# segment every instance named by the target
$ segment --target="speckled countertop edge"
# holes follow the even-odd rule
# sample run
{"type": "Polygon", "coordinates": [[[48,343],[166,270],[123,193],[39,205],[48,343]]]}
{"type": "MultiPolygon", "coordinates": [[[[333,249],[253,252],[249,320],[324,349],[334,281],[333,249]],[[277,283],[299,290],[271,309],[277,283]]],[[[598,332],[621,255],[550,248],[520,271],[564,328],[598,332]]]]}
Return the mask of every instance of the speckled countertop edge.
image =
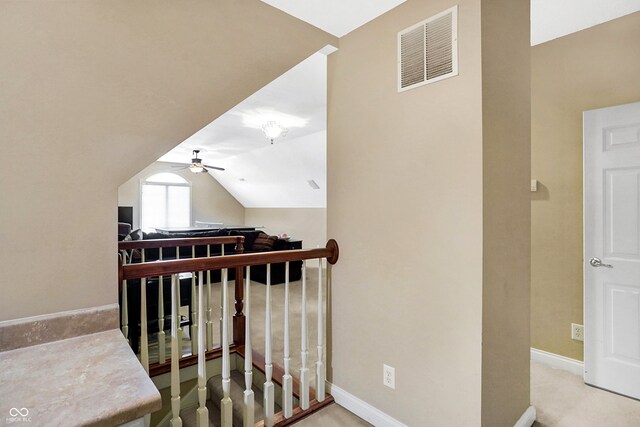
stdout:
{"type": "Polygon", "coordinates": [[[17,349],[0,353],[0,421],[11,422],[12,408],[27,409],[31,425],[64,426],[76,425],[109,426],[118,425],[141,417],[161,408],[161,399],[159,393],[118,329],[105,331],[17,349]]]}

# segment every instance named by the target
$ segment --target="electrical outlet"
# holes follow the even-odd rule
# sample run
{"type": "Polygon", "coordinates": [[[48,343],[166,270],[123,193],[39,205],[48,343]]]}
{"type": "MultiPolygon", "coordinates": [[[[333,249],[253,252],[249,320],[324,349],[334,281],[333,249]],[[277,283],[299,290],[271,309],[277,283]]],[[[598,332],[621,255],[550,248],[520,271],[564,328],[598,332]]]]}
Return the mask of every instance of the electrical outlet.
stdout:
{"type": "Polygon", "coordinates": [[[584,341],[584,326],[579,324],[572,323],[571,326],[571,338],[574,340],[580,341],[584,341]]]}
{"type": "Polygon", "coordinates": [[[395,389],[395,368],[389,366],[385,364],[383,364],[383,384],[388,387],[392,389],[395,389]]]}

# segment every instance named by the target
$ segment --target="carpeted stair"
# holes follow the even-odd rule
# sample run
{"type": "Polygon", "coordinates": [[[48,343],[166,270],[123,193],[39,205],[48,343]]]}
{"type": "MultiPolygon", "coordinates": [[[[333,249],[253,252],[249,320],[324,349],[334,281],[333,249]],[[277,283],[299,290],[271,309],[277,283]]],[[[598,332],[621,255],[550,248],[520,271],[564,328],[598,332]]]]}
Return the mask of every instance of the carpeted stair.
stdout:
{"type": "MultiPolygon", "coordinates": [[[[243,408],[245,383],[243,373],[236,371],[231,371],[230,396],[233,403],[233,426],[243,427],[243,408]]],[[[223,396],[222,383],[222,377],[219,375],[210,378],[207,384],[207,388],[209,393],[209,398],[206,403],[209,413],[209,426],[220,426],[220,402],[223,396]]],[[[263,405],[263,392],[253,384],[252,389],[254,393],[255,405],[255,422],[262,420],[264,412],[263,405]]],[[[198,405],[181,410],[180,415],[184,427],[196,427],[196,412],[198,405]]],[[[277,413],[281,411],[281,407],[276,403],[273,411],[277,413]]]]}

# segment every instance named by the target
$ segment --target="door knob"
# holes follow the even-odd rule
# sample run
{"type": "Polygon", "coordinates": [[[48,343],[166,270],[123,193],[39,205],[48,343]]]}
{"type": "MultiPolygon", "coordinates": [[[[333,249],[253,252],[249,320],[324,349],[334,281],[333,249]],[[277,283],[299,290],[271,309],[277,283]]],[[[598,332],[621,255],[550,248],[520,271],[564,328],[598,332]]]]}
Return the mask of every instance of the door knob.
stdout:
{"type": "Polygon", "coordinates": [[[613,266],[612,265],[603,263],[600,258],[594,257],[592,258],[591,258],[589,262],[592,267],[600,267],[613,268],[613,266]]]}

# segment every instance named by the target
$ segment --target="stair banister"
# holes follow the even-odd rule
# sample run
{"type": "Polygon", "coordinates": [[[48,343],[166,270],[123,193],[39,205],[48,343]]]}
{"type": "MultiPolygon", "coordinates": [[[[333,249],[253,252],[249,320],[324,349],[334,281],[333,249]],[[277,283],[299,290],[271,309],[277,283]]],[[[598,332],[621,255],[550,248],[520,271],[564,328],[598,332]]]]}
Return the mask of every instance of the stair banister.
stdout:
{"type": "MultiPolygon", "coordinates": [[[[164,285],[163,287],[164,280],[164,276],[159,276],[158,303],[158,325],[159,329],[158,334],[158,349],[159,363],[166,363],[166,335],[164,331],[165,320],[164,309],[164,285]]],[[[163,260],[163,249],[161,246],[159,249],[159,260],[163,260]]]]}
{"type": "MultiPolygon", "coordinates": [[[[198,397],[199,407],[197,410],[197,427],[207,427],[209,423],[209,416],[208,409],[206,406],[207,390],[206,385],[207,380],[205,354],[206,336],[205,338],[206,328],[201,326],[198,330],[199,335],[198,340],[198,397]]],[[[204,325],[205,312],[204,299],[203,273],[199,275],[198,292],[198,321],[200,325],[204,325]]]]}
{"type": "MultiPolygon", "coordinates": [[[[191,289],[191,318],[190,335],[192,354],[198,354],[198,328],[199,324],[198,319],[198,307],[196,303],[197,299],[196,286],[196,272],[192,272],[191,289]]],[[[195,253],[195,245],[191,245],[191,252],[192,258],[196,258],[195,253]]]]}
{"type": "Polygon", "coordinates": [[[255,409],[254,393],[252,389],[252,370],[253,370],[251,341],[250,328],[250,305],[251,267],[247,267],[247,271],[245,299],[246,303],[245,316],[245,353],[244,364],[245,384],[244,399],[243,422],[243,427],[254,427],[254,407],[255,409]]]}
{"type": "MultiPolygon", "coordinates": [[[[220,294],[220,298],[219,313],[220,311],[219,324],[220,338],[222,341],[223,337],[223,326],[224,320],[223,322],[224,316],[223,312],[224,300],[224,295],[222,291],[220,294]]],[[[221,245],[221,256],[225,256],[225,250],[224,245],[221,245]]],[[[227,336],[227,340],[228,342],[228,338],[227,336]]]]}
{"type": "Polygon", "coordinates": [[[224,395],[220,405],[221,413],[221,421],[222,427],[232,427],[233,412],[232,403],[230,396],[230,357],[229,348],[228,325],[228,269],[222,269],[222,299],[223,303],[222,312],[222,331],[221,335],[223,352],[222,355],[222,386],[224,395]]]}
{"type": "MultiPolygon", "coordinates": [[[[140,341],[141,349],[140,356],[141,354],[141,363],[146,373],[149,374],[149,355],[148,338],[147,315],[147,279],[142,277],[140,290],[141,294],[140,310],[141,314],[141,337],[140,341]]],[[[144,417],[144,421],[145,427],[150,427],[150,414],[146,414],[144,417]]],[[[142,262],[145,262],[145,249],[141,250],[142,262]]]]}
{"type": "Polygon", "coordinates": [[[306,294],[306,261],[303,261],[302,270],[302,290],[301,313],[301,357],[300,380],[300,407],[304,410],[309,409],[309,370],[307,366],[308,347],[307,330],[306,294]]]}
{"type": "MultiPolygon", "coordinates": [[[[120,281],[122,288],[121,297],[122,301],[121,316],[121,329],[125,339],[129,341],[128,311],[128,291],[127,280],[125,279],[120,281]]],[[[128,260],[127,252],[123,251],[120,258],[121,266],[123,262],[125,265],[128,263],[127,258],[128,260]]]]}
{"type": "Polygon", "coordinates": [[[272,365],[272,350],[271,321],[271,264],[267,264],[266,271],[266,282],[265,331],[265,382],[263,386],[264,407],[264,423],[266,427],[272,427],[274,420],[274,385],[272,381],[273,366],[272,365]]]}
{"type": "Polygon", "coordinates": [[[322,273],[323,259],[319,257],[318,261],[319,265],[318,272],[318,280],[317,323],[317,351],[316,374],[316,399],[320,402],[324,401],[325,397],[325,382],[326,372],[323,359],[324,355],[324,339],[323,294],[323,277],[322,273]]]}
{"type": "Polygon", "coordinates": [[[293,411],[293,392],[292,377],[290,374],[290,357],[289,314],[289,262],[286,262],[285,267],[285,285],[284,308],[284,374],[282,380],[283,384],[282,389],[282,406],[285,418],[291,418],[293,411]]]}
{"type": "Polygon", "coordinates": [[[179,353],[178,349],[181,345],[178,332],[179,316],[178,312],[179,302],[178,298],[179,282],[178,274],[176,273],[171,275],[171,308],[172,312],[171,321],[171,405],[172,417],[170,421],[171,427],[182,427],[182,421],[180,417],[180,395],[179,362],[179,353]]]}
{"type": "MultiPolygon", "coordinates": [[[[207,284],[206,307],[207,313],[206,318],[207,350],[213,348],[213,319],[212,315],[211,286],[211,271],[207,269],[207,284]]],[[[211,257],[211,245],[207,245],[207,257],[211,257]]]]}

